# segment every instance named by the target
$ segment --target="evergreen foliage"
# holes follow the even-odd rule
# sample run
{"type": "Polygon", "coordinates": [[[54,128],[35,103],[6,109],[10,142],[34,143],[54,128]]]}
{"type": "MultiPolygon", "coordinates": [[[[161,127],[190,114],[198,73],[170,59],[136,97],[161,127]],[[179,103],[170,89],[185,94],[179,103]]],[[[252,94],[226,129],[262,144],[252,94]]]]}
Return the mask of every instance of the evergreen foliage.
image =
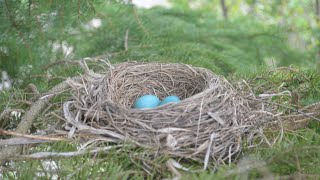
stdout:
{"type": "Polygon", "coordinates": [[[4,69],[17,76],[20,66],[32,65],[37,69],[43,65],[57,60],[66,59],[61,51],[56,52],[52,50],[55,43],[59,45],[68,45],[73,47],[74,54],[67,59],[76,59],[109,53],[115,54],[111,60],[115,62],[130,60],[183,62],[209,68],[218,73],[226,74],[236,72],[244,72],[257,66],[265,64],[266,60],[273,59],[279,66],[294,64],[298,65],[315,63],[313,54],[308,54],[297,49],[293,49],[288,46],[286,29],[271,25],[265,25],[250,18],[240,17],[231,21],[226,21],[216,18],[213,14],[176,8],[171,9],[155,8],[149,10],[137,9],[130,5],[86,1],[79,4],[75,0],[62,3],[55,1],[49,3],[41,1],[32,1],[31,5],[26,1],[6,1],[2,2],[1,11],[2,23],[0,27],[2,34],[0,41],[2,49],[7,49],[1,57],[0,68],[4,69]],[[94,17],[102,19],[102,26],[97,29],[88,29],[86,23],[94,17]],[[128,31],[128,51],[125,51],[124,43],[126,31],[128,31]]]}

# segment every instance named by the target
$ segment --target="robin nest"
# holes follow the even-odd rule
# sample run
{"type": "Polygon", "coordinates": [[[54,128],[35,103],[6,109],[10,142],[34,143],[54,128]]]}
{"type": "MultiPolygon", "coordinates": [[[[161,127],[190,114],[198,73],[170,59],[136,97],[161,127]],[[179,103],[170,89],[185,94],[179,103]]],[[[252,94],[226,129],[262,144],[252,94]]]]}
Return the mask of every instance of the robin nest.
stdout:
{"type": "Polygon", "coordinates": [[[200,161],[207,166],[210,161],[216,164],[231,162],[236,158],[240,151],[244,140],[248,141],[257,135],[259,128],[274,118],[271,107],[267,110],[262,101],[254,100],[252,93],[244,93],[233,87],[224,77],[217,75],[206,69],[194,67],[184,64],[172,64],[127,62],[110,66],[106,72],[101,73],[88,73],[82,76],[82,83],[68,81],[72,88],[72,98],[63,105],[64,116],[66,120],[65,128],[69,131],[69,136],[78,133],[84,132],[105,137],[106,141],[114,143],[132,143],[140,147],[153,149],[156,154],[167,154],[173,157],[190,159],[200,161]],[[134,109],[133,106],[136,99],[144,94],[154,94],[161,99],[169,95],[176,95],[182,100],[178,103],[171,103],[151,109],[134,109]]]}

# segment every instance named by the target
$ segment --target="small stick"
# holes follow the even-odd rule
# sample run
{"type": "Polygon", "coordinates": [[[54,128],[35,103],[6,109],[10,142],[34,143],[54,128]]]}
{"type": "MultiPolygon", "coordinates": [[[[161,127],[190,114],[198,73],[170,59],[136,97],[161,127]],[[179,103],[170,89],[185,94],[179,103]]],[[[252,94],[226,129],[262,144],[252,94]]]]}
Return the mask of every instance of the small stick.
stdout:
{"type": "Polygon", "coordinates": [[[23,104],[30,106],[32,105],[32,102],[27,100],[15,100],[16,103],[23,104]]]}
{"type": "Polygon", "coordinates": [[[12,137],[14,138],[0,140],[0,144],[1,146],[16,145],[22,145],[37,144],[49,142],[50,142],[52,141],[45,140],[31,139],[20,137],[12,137]]]}
{"type": "MultiPolygon", "coordinates": [[[[73,65],[77,65],[81,67],[83,69],[85,69],[81,66],[84,65],[80,62],[82,61],[86,59],[87,58],[83,58],[81,59],[68,60],[58,60],[54,62],[42,67],[43,70],[48,70],[48,69],[57,65],[66,64],[73,65]]],[[[111,55],[115,55],[119,53],[109,53],[106,55],[101,55],[89,58],[89,59],[93,59],[97,60],[102,58],[106,58],[104,57],[111,55]]]]}
{"type": "Polygon", "coordinates": [[[128,41],[129,29],[126,30],[124,45],[125,49],[125,51],[128,51],[128,41]]]}
{"type": "Polygon", "coordinates": [[[47,70],[52,67],[58,65],[62,64],[66,64],[69,65],[67,64],[72,65],[80,65],[79,62],[80,61],[73,61],[59,60],[60,61],[56,61],[47,65],[42,68],[45,70],[47,70]]]}
{"type": "Polygon", "coordinates": [[[80,156],[88,153],[89,154],[95,154],[95,153],[107,151],[113,148],[118,147],[122,147],[122,145],[116,145],[114,146],[109,146],[101,148],[97,148],[89,151],[87,150],[78,151],[70,152],[39,152],[28,155],[23,155],[14,157],[13,160],[32,159],[43,159],[56,158],[71,157],[80,156]]]}
{"type": "Polygon", "coordinates": [[[56,141],[62,141],[67,139],[59,138],[51,137],[43,136],[39,136],[24,134],[11,131],[7,131],[7,130],[0,129],[0,134],[9,135],[20,137],[35,139],[43,140],[56,141]]]}
{"type": "Polygon", "coordinates": [[[294,108],[289,107],[278,103],[266,101],[264,100],[255,99],[247,98],[253,100],[257,100],[261,102],[266,102],[264,103],[272,104],[285,108],[292,110],[301,114],[309,118],[316,120],[320,122],[320,119],[314,116],[310,115],[307,113],[301,111],[294,108]]]}

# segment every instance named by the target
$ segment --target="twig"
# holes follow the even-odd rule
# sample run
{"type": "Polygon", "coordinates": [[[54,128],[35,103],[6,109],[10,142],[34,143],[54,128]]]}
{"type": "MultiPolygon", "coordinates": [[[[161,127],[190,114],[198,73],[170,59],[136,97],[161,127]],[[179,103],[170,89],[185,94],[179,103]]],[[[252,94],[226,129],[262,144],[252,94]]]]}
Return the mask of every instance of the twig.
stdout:
{"type": "Polygon", "coordinates": [[[198,144],[198,139],[200,127],[201,116],[202,114],[203,102],[204,98],[202,98],[200,106],[199,115],[199,116],[197,124],[196,138],[195,147],[196,149],[198,144]]]}
{"type": "Polygon", "coordinates": [[[62,64],[73,65],[80,65],[79,61],[75,60],[70,61],[62,60],[58,60],[60,61],[56,61],[47,65],[42,68],[45,70],[47,70],[52,67],[58,65],[62,64]]]}
{"type": "Polygon", "coordinates": [[[310,81],[310,79],[303,74],[297,70],[289,67],[279,67],[275,69],[275,71],[278,70],[288,70],[294,72],[298,74],[304,78],[308,81],[310,81]]]}
{"type": "MultiPolygon", "coordinates": [[[[255,101],[256,100],[262,102],[264,102],[270,104],[276,105],[290,110],[294,111],[303,115],[312,119],[316,120],[320,122],[320,119],[314,116],[310,115],[307,113],[301,111],[294,108],[289,107],[278,103],[268,101],[260,99],[254,99],[255,101]]],[[[250,98],[246,98],[249,99],[253,100],[250,98]]]]}
{"type": "Polygon", "coordinates": [[[11,131],[7,131],[7,130],[0,129],[0,134],[9,135],[21,137],[35,139],[41,140],[56,141],[62,141],[67,139],[59,138],[52,137],[42,136],[38,136],[23,134],[11,131]]]}
{"type": "Polygon", "coordinates": [[[138,23],[139,26],[148,37],[149,35],[149,33],[143,25],[137,14],[136,9],[137,8],[133,8],[133,13],[135,18],[138,23]]]}
{"type": "Polygon", "coordinates": [[[28,155],[23,155],[14,157],[13,160],[33,159],[40,159],[59,158],[67,158],[71,157],[80,156],[86,154],[93,154],[107,151],[113,148],[121,147],[124,145],[116,145],[114,146],[109,146],[101,148],[97,148],[89,151],[85,150],[81,151],[67,152],[39,152],[28,155]]]}
{"type": "Polygon", "coordinates": [[[46,140],[32,139],[19,137],[16,137],[8,139],[0,140],[0,146],[9,145],[20,145],[35,144],[49,142],[51,141],[46,140]]]}
{"type": "Polygon", "coordinates": [[[124,45],[125,49],[125,51],[128,51],[128,41],[129,29],[126,30],[124,45]]]}
{"type": "Polygon", "coordinates": [[[115,56],[122,53],[124,51],[120,51],[118,52],[108,53],[101,55],[100,55],[93,57],[89,57],[91,58],[85,57],[80,59],[68,60],[58,60],[47,65],[42,67],[43,70],[48,70],[50,68],[54,66],[63,64],[76,65],[80,66],[82,69],[86,69],[83,66],[83,60],[87,60],[88,59],[98,61],[102,59],[106,59],[111,56],[115,56]]]}
{"type": "MultiPolygon", "coordinates": [[[[24,104],[29,106],[32,105],[32,102],[27,100],[15,100],[16,103],[20,104],[24,104]]],[[[23,110],[20,111],[25,112],[23,110]]]]}

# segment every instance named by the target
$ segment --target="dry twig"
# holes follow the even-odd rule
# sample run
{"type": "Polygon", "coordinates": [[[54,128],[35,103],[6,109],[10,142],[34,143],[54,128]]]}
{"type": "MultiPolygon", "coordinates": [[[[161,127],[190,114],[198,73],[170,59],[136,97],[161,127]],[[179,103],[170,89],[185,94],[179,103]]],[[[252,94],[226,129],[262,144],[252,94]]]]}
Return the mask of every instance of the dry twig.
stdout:
{"type": "Polygon", "coordinates": [[[9,135],[21,137],[35,139],[41,140],[52,141],[62,141],[67,139],[53,137],[43,136],[39,136],[24,134],[11,131],[7,131],[2,129],[0,129],[0,136],[1,134],[5,135],[9,135]]]}
{"type": "Polygon", "coordinates": [[[104,153],[108,151],[113,148],[121,147],[123,146],[118,145],[116,146],[109,146],[101,148],[97,148],[92,150],[88,150],[69,152],[38,152],[33,154],[27,155],[23,155],[14,157],[13,160],[18,160],[35,159],[42,159],[61,158],[67,158],[89,154],[91,155],[97,153],[104,153]]]}
{"type": "Polygon", "coordinates": [[[129,33],[129,29],[126,30],[124,45],[125,49],[125,51],[128,51],[128,45],[129,33]]]}

